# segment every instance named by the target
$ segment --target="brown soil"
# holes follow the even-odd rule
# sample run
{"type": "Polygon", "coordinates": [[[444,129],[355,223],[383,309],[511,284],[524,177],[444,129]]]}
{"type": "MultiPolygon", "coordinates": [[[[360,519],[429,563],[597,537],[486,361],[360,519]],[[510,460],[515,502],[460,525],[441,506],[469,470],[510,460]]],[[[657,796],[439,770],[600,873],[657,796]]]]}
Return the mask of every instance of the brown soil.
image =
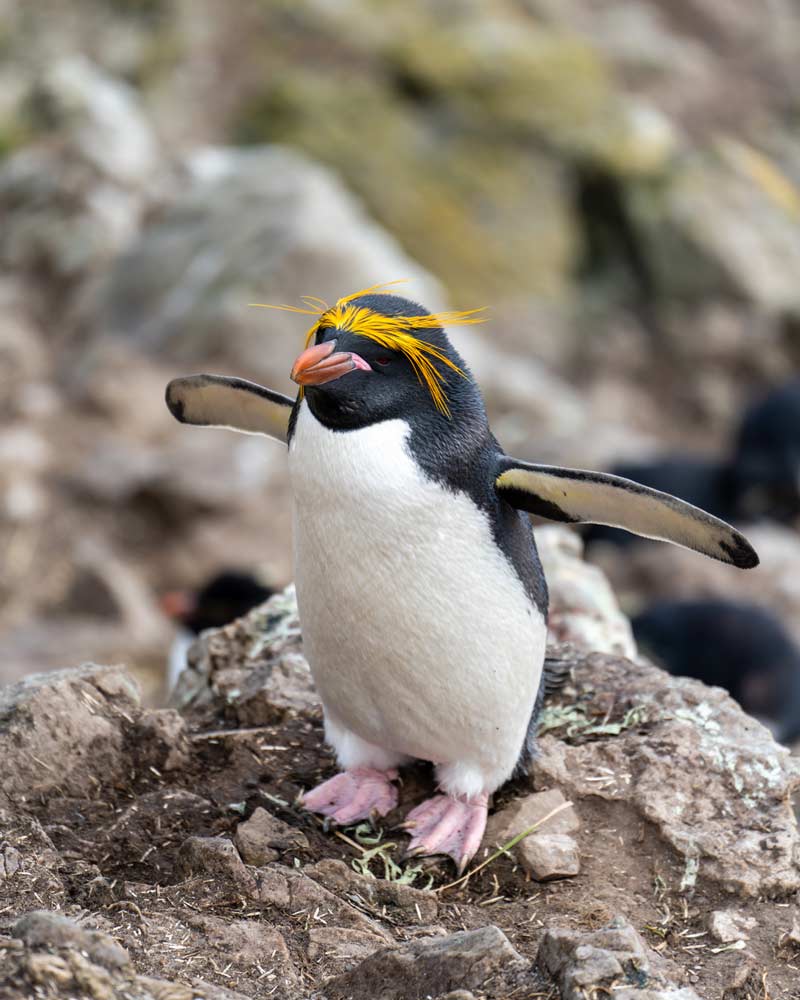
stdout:
{"type": "MultiPolygon", "coordinates": [[[[215,983],[255,998],[284,996],[268,967],[246,950],[216,947],[206,917],[218,917],[225,923],[246,921],[281,931],[301,978],[296,995],[312,994],[329,974],[346,966],[336,962],[310,962],[307,953],[310,929],[327,925],[324,905],[287,915],[268,903],[257,903],[232,882],[212,876],[187,878],[178,865],[179,848],[189,835],[232,837],[240,820],[261,805],[307,836],[310,847],[280,857],[280,864],[301,869],[327,858],[350,863],[359,852],[292,804],[298,792],[333,772],[332,758],[322,746],[320,719],[295,718],[251,732],[233,731],[218,736],[207,727],[193,733],[188,764],[167,774],[141,762],[140,748],[132,747],[129,779],[91,799],[49,797],[27,803],[27,814],[3,833],[5,845],[41,849],[42,863],[26,882],[0,881],[0,917],[4,922],[30,908],[55,908],[111,933],[128,950],[138,972],[153,977],[215,983]],[[36,845],[36,823],[36,819],[57,849],[58,859],[49,858],[45,837],[36,845]]],[[[425,861],[439,904],[433,928],[406,909],[387,914],[362,899],[354,905],[401,941],[426,934],[497,924],[525,957],[534,959],[543,927],[598,928],[622,912],[660,955],[674,964],[670,974],[710,1000],[787,1000],[800,998],[798,948],[781,944],[790,925],[792,900],[736,900],[701,881],[692,894],[679,889],[685,865],[641,817],[615,803],[590,798],[580,801],[582,873],[576,878],[539,885],[506,858],[496,861],[461,887],[442,888],[454,875],[448,863],[425,861]],[[744,951],[726,950],[704,934],[707,913],[733,904],[759,921],[744,951]]],[[[488,998],[557,997],[557,990],[534,970],[494,983],[488,998]]],[[[422,767],[405,776],[401,797],[404,811],[430,789],[430,777],[422,767]]],[[[506,786],[498,805],[537,786],[535,777],[506,786]]],[[[0,950],[9,943],[0,930],[0,950]]],[[[402,847],[403,836],[391,837],[402,847]]]]}

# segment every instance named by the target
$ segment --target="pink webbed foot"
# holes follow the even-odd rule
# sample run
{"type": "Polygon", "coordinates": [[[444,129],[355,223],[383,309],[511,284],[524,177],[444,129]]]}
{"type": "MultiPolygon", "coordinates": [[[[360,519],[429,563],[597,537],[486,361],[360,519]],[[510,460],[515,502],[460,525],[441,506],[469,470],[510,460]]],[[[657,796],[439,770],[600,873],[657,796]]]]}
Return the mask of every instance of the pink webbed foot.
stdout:
{"type": "Polygon", "coordinates": [[[411,811],[402,826],[413,835],[406,856],[445,854],[453,858],[460,875],[480,847],[487,821],[488,795],[484,794],[465,801],[441,793],[425,801],[411,811]]]}
{"type": "Polygon", "coordinates": [[[392,783],[399,776],[396,769],[384,771],[363,767],[342,772],[302,795],[300,801],[303,807],[312,812],[320,813],[339,825],[347,825],[370,818],[374,815],[383,817],[398,805],[398,791],[392,783]]]}

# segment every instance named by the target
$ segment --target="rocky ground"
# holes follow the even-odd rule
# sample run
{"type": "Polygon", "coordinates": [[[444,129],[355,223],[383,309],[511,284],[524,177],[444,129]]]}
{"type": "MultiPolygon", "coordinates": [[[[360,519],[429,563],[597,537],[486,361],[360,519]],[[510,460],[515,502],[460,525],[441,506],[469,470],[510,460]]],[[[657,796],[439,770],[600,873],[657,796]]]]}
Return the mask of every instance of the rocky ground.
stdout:
{"type": "MultiPolygon", "coordinates": [[[[628,1000],[785,1000],[798,997],[800,845],[790,797],[800,781],[800,765],[722,691],[671,677],[635,658],[629,632],[600,573],[582,562],[576,541],[560,528],[539,533],[554,584],[553,653],[570,666],[570,680],[544,710],[539,756],[529,773],[498,793],[475,873],[460,880],[442,860],[403,861],[404,836],[393,829],[401,811],[376,828],[329,829],[296,806],[297,793],[333,772],[333,760],[322,744],[320,711],[305,660],[291,587],[243,620],[206,637],[195,647],[171,709],[142,709],[136,684],[122,667],[92,666],[28,678],[0,693],[0,816],[0,996],[148,1000],[211,998],[456,998],[581,1000],[610,995],[628,1000]],[[533,827],[533,832],[506,851],[497,850],[533,827]]],[[[430,789],[431,774],[422,766],[403,775],[402,812],[430,789]]]]}
{"type": "MultiPolygon", "coordinates": [[[[800,306],[800,153],[797,141],[800,23],[792,3],[738,4],[721,0],[502,0],[421,5],[363,0],[224,4],[218,0],[92,0],[32,5],[0,0],[0,631],[0,956],[0,998],[405,997],[673,1000],[796,1000],[800,995],[797,834],[791,808],[797,764],[720,692],[668,678],[638,659],[624,615],[654,596],[724,594],[765,603],[796,631],[800,617],[797,531],[760,525],[752,533],[763,567],[744,575],[678,550],[645,545],[602,562],[612,583],[582,561],[579,540],[561,530],[536,530],[554,598],[550,637],[572,680],[545,710],[540,755],[529,774],[500,793],[481,860],[562,805],[563,809],[514,847],[459,884],[445,863],[404,864],[395,829],[328,831],[294,805],[297,792],[331,771],[289,591],[240,623],[204,639],[170,709],[159,709],[171,627],[157,607],[163,588],[197,584],[222,565],[260,566],[276,586],[291,581],[286,456],[274,443],[179,427],[162,406],[165,382],[192,369],[232,372],[290,391],[286,374],[305,330],[295,317],[249,308],[248,303],[293,301],[305,292],[329,298],[396,277],[429,307],[492,305],[489,324],[457,334],[504,447],[518,457],[594,468],[668,448],[721,449],[745,401],[796,370],[800,306]]],[[[403,810],[422,796],[431,779],[423,768],[404,777],[403,810]]]]}

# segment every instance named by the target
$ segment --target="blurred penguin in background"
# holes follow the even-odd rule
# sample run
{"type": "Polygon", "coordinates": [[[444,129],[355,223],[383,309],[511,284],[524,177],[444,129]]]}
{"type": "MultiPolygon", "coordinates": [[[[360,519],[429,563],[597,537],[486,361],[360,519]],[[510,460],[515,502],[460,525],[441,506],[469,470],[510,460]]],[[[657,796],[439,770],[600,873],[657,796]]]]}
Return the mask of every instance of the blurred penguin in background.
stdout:
{"type": "MultiPolygon", "coordinates": [[[[613,474],[642,483],[652,488],[678,497],[728,522],[744,524],[766,519],[793,527],[800,518],[800,379],[793,379],[774,389],[746,409],[735,435],[732,454],[719,460],[691,455],[670,455],[648,462],[623,462],[612,467],[613,474]]],[[[585,534],[587,545],[601,541],[623,546],[635,543],[636,537],[617,529],[593,525],[585,534]]]]}
{"type": "Polygon", "coordinates": [[[273,595],[274,590],[260,581],[251,572],[229,569],[220,572],[209,579],[197,590],[173,590],[162,595],[161,606],[164,613],[176,623],[178,630],[169,653],[167,672],[167,689],[172,691],[181,672],[185,669],[188,650],[197,637],[206,629],[219,628],[241,617],[273,595]]]}
{"type": "Polygon", "coordinates": [[[755,605],[719,599],[703,600],[666,600],[655,603],[633,619],[633,632],[641,651],[673,675],[696,678],[709,685],[725,688],[744,710],[770,728],[777,740],[787,744],[800,738],[800,651],[777,618],[770,611],[755,605]]]}

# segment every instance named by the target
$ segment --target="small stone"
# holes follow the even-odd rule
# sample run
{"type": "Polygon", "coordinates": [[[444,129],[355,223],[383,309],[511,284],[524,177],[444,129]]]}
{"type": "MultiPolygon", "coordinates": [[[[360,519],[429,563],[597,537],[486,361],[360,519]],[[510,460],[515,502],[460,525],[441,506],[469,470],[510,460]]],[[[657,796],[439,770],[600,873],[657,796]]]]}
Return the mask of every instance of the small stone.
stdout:
{"type": "Polygon", "coordinates": [[[0,878],[9,878],[14,875],[19,871],[21,864],[21,856],[19,851],[10,844],[0,848],[0,878]]]}
{"type": "Polygon", "coordinates": [[[722,943],[729,943],[739,940],[748,940],[750,931],[756,926],[757,921],[753,918],[749,918],[735,910],[730,909],[726,910],[715,910],[709,915],[708,928],[710,936],[716,941],[722,943]]]}
{"type": "Polygon", "coordinates": [[[328,960],[362,960],[385,946],[385,939],[367,932],[351,928],[339,927],[317,927],[309,930],[308,956],[310,961],[316,963],[328,960]]]}
{"type": "MultiPolygon", "coordinates": [[[[533,793],[514,800],[489,818],[484,843],[491,847],[501,846],[529,828],[567,801],[561,791],[555,788],[547,791],[533,793]]],[[[554,816],[541,826],[534,835],[571,834],[580,830],[580,822],[574,807],[570,806],[554,816]]]]}
{"type": "Polygon", "coordinates": [[[370,956],[353,969],[327,983],[326,994],[333,1000],[373,1000],[378,996],[383,1000],[419,1000],[431,996],[435,997],[453,990],[480,987],[491,976],[507,969],[521,967],[524,961],[498,927],[488,926],[476,930],[457,932],[447,936],[408,942],[396,948],[384,949],[370,956]]]}
{"type": "Polygon", "coordinates": [[[186,917],[186,923],[201,933],[202,948],[210,948],[225,955],[227,959],[238,965],[258,967],[267,957],[272,970],[283,987],[297,983],[297,973],[284,937],[279,930],[254,920],[231,920],[203,914],[194,914],[186,917]]]}
{"type": "Polygon", "coordinates": [[[56,948],[68,949],[84,953],[92,963],[110,971],[122,969],[129,965],[130,961],[127,951],[109,935],[101,932],[80,927],[65,917],[48,911],[31,911],[18,919],[12,929],[13,936],[23,940],[31,949],[56,948]]]}
{"type": "Polygon", "coordinates": [[[579,875],[580,865],[578,847],[574,839],[567,834],[533,834],[521,842],[516,849],[523,866],[536,880],[542,881],[579,875]]]}
{"type": "Polygon", "coordinates": [[[291,900],[287,911],[290,916],[298,916],[303,921],[308,920],[308,915],[317,912],[324,914],[329,923],[365,931],[383,938],[386,944],[394,940],[380,925],[377,921],[370,918],[359,908],[337,894],[330,891],[304,872],[291,869],[285,869],[291,900]]]}
{"type": "Polygon", "coordinates": [[[239,824],[235,834],[234,841],[244,861],[248,864],[262,866],[278,859],[280,851],[287,851],[308,849],[309,845],[305,835],[269,812],[262,807],[258,807],[247,821],[239,824]]]}
{"type": "Polygon", "coordinates": [[[178,857],[178,869],[185,877],[200,876],[215,876],[236,885],[251,890],[253,883],[253,878],[244,865],[233,843],[225,837],[190,837],[181,846],[178,857]]]}
{"type": "Polygon", "coordinates": [[[275,907],[279,909],[285,909],[290,906],[291,898],[288,880],[279,872],[271,868],[265,868],[255,873],[254,880],[253,895],[258,901],[275,907]]]}
{"type": "Polygon", "coordinates": [[[783,940],[797,946],[800,946],[800,919],[796,912],[793,917],[792,927],[786,934],[783,940]]]}
{"type": "Polygon", "coordinates": [[[537,958],[538,966],[553,978],[560,989],[562,1000],[584,1000],[588,996],[609,993],[624,980],[630,986],[613,993],[620,1000],[699,1000],[692,989],[676,987],[651,967],[650,954],[635,929],[623,917],[616,917],[609,925],[597,931],[584,931],[552,928],[545,930],[537,958]]]}
{"type": "Polygon", "coordinates": [[[144,750],[142,761],[162,771],[176,770],[186,766],[190,758],[190,747],[186,720],[175,709],[160,709],[145,713],[136,728],[135,737],[144,750]]]}
{"type": "Polygon", "coordinates": [[[724,986],[723,996],[734,991],[743,990],[748,984],[752,976],[757,975],[758,964],[752,955],[746,953],[738,962],[731,973],[730,973],[724,986]]]}

